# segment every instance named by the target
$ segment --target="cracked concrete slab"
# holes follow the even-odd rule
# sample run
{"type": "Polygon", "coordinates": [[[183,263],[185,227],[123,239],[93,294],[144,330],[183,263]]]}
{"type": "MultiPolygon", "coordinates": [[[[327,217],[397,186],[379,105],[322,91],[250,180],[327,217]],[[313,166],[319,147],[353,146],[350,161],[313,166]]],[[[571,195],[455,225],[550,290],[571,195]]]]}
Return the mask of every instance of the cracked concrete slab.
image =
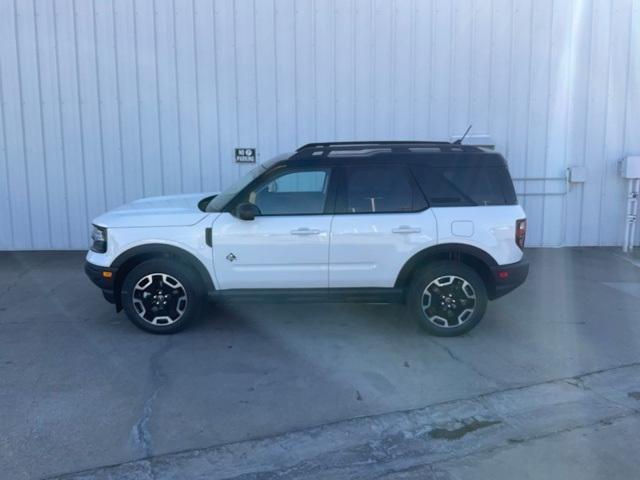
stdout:
{"type": "MultiPolygon", "coordinates": [[[[521,449],[533,442],[537,442],[533,448],[546,450],[545,441],[557,444],[559,436],[573,435],[576,430],[594,431],[615,423],[618,429],[627,423],[638,424],[640,416],[640,405],[625,406],[614,400],[618,384],[640,384],[640,363],[566,379],[486,394],[472,399],[447,402],[416,410],[359,418],[264,439],[157,457],[115,467],[59,477],[59,480],[75,480],[123,478],[146,478],[160,480],[181,478],[200,479],[334,479],[401,478],[400,472],[444,477],[448,471],[472,470],[475,463],[507,454],[502,452],[517,446],[521,449]],[[598,392],[584,386],[590,379],[600,386],[598,392]]],[[[512,462],[509,470],[512,478],[526,478],[532,471],[512,462]]],[[[497,478],[491,475],[474,478],[497,478]]]]}
{"type": "MultiPolygon", "coordinates": [[[[211,309],[191,329],[169,338],[149,335],[136,329],[101,298],[99,291],[84,277],[82,252],[0,252],[0,463],[5,479],[35,479],[110,465],[136,462],[140,477],[173,452],[196,452],[217,445],[237,445],[357,419],[397,414],[395,431],[376,430],[377,434],[344,451],[340,466],[368,451],[373,457],[393,454],[404,430],[412,431],[415,412],[433,405],[420,437],[440,441],[429,436],[431,425],[460,438],[449,441],[457,444],[471,438],[489,438],[496,432],[547,432],[560,422],[574,429],[593,416],[637,408],[640,389],[637,381],[617,368],[640,361],[639,298],[606,286],[602,282],[640,283],[640,269],[610,249],[531,250],[531,276],[523,287],[489,305],[486,317],[471,334],[457,338],[430,338],[418,329],[400,306],[325,304],[238,305],[211,309]],[[528,398],[516,394],[519,388],[528,388],[528,398]],[[581,376],[587,372],[607,371],[606,375],[581,376]],[[548,381],[567,379],[549,388],[548,381]]],[[[406,467],[398,460],[398,467],[379,475],[416,475],[423,467],[406,467]]],[[[295,443],[285,445],[289,456],[300,455],[295,443]]],[[[237,462],[253,457],[252,450],[238,452],[237,462]]],[[[429,475],[441,475],[435,462],[429,475]]],[[[265,472],[282,468],[274,463],[265,472]]],[[[515,446],[521,438],[509,436],[515,446]]]]}
{"type": "Polygon", "coordinates": [[[640,428],[640,417],[636,415],[605,421],[587,427],[574,429],[499,450],[472,455],[461,460],[455,460],[439,464],[438,468],[447,474],[449,479],[464,480],[474,480],[480,478],[497,480],[518,478],[523,479],[542,479],[555,478],[588,480],[637,478],[640,467],[640,458],[637,454],[637,433],[640,428]]]}
{"type": "Polygon", "coordinates": [[[171,337],[166,337],[164,344],[150,357],[150,373],[152,389],[150,394],[143,404],[141,416],[132,428],[131,435],[133,442],[141,451],[141,453],[148,457],[153,455],[153,447],[152,436],[148,426],[153,410],[154,403],[166,379],[166,375],[162,371],[159,360],[172,346],[171,337]]]}

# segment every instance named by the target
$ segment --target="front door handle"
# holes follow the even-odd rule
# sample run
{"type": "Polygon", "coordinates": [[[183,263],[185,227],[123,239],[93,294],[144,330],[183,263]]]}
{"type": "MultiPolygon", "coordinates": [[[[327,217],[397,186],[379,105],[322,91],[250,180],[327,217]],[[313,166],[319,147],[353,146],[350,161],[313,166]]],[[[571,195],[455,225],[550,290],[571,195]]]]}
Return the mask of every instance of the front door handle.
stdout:
{"type": "Polygon", "coordinates": [[[403,225],[392,229],[392,233],[404,234],[415,233],[420,233],[421,229],[417,227],[413,227],[405,225],[403,225]]]}
{"type": "Polygon", "coordinates": [[[295,229],[291,231],[292,236],[293,235],[317,235],[321,233],[321,230],[317,229],[312,229],[304,227],[300,227],[302,228],[295,229]]]}

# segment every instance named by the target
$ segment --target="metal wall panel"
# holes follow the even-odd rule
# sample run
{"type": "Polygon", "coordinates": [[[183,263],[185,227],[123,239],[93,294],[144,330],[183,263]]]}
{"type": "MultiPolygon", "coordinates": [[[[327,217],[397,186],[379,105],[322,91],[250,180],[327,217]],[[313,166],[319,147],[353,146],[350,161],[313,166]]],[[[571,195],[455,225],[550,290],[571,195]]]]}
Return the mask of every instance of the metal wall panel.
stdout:
{"type": "Polygon", "coordinates": [[[626,185],[617,176],[617,161],[640,150],[640,0],[139,0],[0,0],[0,249],[51,249],[86,248],[89,220],[105,210],[143,196],[217,190],[228,185],[251,166],[234,163],[234,147],[257,147],[261,161],[309,141],[385,138],[449,139],[473,123],[473,133],[490,135],[507,158],[530,221],[529,245],[618,245],[622,240],[626,185]],[[567,189],[563,180],[536,180],[561,177],[571,165],[586,166],[588,182],[567,189]]]}

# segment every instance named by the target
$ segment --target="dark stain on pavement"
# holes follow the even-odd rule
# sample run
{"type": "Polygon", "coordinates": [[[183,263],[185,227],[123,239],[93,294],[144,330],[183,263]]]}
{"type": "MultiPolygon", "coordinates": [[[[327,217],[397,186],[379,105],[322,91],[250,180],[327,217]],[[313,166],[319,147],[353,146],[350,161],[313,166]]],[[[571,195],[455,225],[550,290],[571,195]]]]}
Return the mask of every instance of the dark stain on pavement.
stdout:
{"type": "Polygon", "coordinates": [[[462,426],[454,429],[436,428],[432,429],[429,433],[430,436],[435,439],[441,439],[450,441],[457,440],[470,433],[478,430],[484,428],[501,423],[499,420],[490,421],[486,420],[478,420],[472,417],[470,420],[462,422],[462,426]]]}

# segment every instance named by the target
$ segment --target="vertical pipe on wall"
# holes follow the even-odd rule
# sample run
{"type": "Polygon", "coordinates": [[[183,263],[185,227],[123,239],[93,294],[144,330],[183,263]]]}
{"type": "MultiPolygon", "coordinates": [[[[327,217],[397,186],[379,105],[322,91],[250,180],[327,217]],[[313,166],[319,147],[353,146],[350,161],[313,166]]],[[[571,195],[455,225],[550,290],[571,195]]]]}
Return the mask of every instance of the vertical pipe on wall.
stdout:
{"type": "Polygon", "coordinates": [[[630,243],[630,251],[633,251],[635,240],[635,234],[638,217],[638,207],[640,192],[640,179],[633,179],[634,186],[632,194],[632,198],[633,204],[632,203],[631,224],[631,228],[629,241],[630,243]]]}
{"type": "Polygon", "coordinates": [[[623,245],[623,252],[629,252],[629,238],[631,226],[630,222],[632,207],[632,198],[633,186],[634,180],[628,180],[627,205],[625,219],[625,229],[623,245]]]}
{"type": "Polygon", "coordinates": [[[636,227],[638,216],[638,206],[640,194],[640,179],[633,178],[628,180],[627,208],[625,222],[625,232],[623,246],[623,252],[632,252],[634,248],[636,227]]]}

